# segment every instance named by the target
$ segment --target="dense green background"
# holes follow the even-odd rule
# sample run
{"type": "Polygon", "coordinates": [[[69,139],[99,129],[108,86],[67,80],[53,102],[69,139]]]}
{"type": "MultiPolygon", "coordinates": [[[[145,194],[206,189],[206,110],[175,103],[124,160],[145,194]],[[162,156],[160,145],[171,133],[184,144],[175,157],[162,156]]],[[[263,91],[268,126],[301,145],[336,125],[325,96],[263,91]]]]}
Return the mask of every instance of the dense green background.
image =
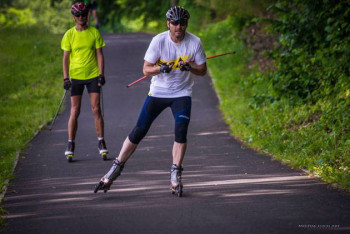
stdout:
{"type": "MultiPolygon", "coordinates": [[[[220,99],[220,106],[233,135],[253,147],[297,168],[304,168],[322,177],[324,181],[339,184],[344,188],[350,189],[350,98],[349,63],[350,35],[350,7],[348,1],[319,0],[311,1],[294,0],[288,1],[259,1],[247,0],[235,1],[213,0],[180,0],[179,4],[186,7],[192,13],[188,30],[200,36],[207,54],[212,55],[235,50],[236,54],[207,61],[220,99]]],[[[70,14],[71,0],[0,0],[0,39],[1,47],[0,58],[1,68],[0,81],[1,115],[0,119],[1,143],[0,157],[1,161],[1,183],[11,175],[11,168],[16,152],[22,149],[38,127],[52,117],[63,90],[61,86],[61,52],[59,47],[60,35],[75,24],[70,14]],[[25,99],[25,106],[17,104],[25,99]]],[[[108,0],[99,1],[99,15],[102,32],[121,32],[144,31],[156,33],[165,30],[165,12],[173,1],[108,0]]]]}

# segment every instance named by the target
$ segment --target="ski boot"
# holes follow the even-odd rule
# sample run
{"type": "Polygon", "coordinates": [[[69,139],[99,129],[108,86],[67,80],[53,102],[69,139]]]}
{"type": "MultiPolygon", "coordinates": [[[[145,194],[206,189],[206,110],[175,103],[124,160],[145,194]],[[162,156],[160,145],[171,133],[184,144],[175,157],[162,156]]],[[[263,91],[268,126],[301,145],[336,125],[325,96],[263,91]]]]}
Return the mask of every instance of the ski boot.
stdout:
{"type": "Polygon", "coordinates": [[[173,164],[171,168],[171,190],[172,194],[176,194],[178,197],[182,197],[183,189],[183,185],[181,179],[181,177],[183,169],[181,166],[177,166],[176,164],[173,164]]]}
{"type": "Polygon", "coordinates": [[[98,142],[98,147],[99,153],[103,160],[107,160],[108,151],[104,139],[100,140],[98,142]]]}
{"type": "Polygon", "coordinates": [[[67,146],[65,151],[65,155],[67,159],[68,162],[72,162],[73,160],[74,153],[75,143],[71,141],[68,141],[67,146]]]}
{"type": "Polygon", "coordinates": [[[114,180],[115,180],[120,176],[123,169],[125,163],[121,163],[116,159],[113,163],[113,164],[111,168],[107,174],[101,178],[100,182],[96,185],[94,192],[95,193],[97,193],[98,190],[103,190],[105,194],[109,190],[114,180]]]}

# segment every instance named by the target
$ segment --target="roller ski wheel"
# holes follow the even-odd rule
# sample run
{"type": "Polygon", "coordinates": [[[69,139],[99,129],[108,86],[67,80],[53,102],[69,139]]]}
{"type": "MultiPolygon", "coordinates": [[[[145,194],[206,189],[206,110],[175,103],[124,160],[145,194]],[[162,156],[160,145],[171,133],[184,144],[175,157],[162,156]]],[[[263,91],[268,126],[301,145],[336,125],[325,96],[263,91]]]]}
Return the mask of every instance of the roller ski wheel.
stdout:
{"type": "Polygon", "coordinates": [[[102,152],[100,155],[101,157],[104,161],[108,160],[108,153],[106,152],[102,152]]]}
{"type": "Polygon", "coordinates": [[[73,154],[69,154],[67,156],[66,154],[67,161],[70,162],[68,163],[73,162],[73,154]]]}
{"type": "Polygon", "coordinates": [[[172,187],[171,189],[171,193],[174,195],[177,195],[178,197],[182,197],[183,193],[183,186],[175,186],[177,187],[172,187]]]}
{"type": "Polygon", "coordinates": [[[104,140],[104,139],[100,140],[98,142],[98,147],[99,153],[101,157],[104,161],[108,159],[107,154],[108,156],[108,152],[105,141],[104,140]]]}
{"type": "Polygon", "coordinates": [[[95,187],[94,192],[95,193],[96,193],[100,190],[103,190],[105,194],[109,189],[110,191],[110,187],[112,183],[105,183],[105,182],[101,180],[95,187]]]}
{"type": "Polygon", "coordinates": [[[120,176],[123,169],[125,163],[121,163],[116,159],[113,163],[112,167],[110,169],[106,175],[102,177],[100,181],[96,186],[94,192],[95,193],[97,193],[98,190],[103,190],[105,194],[109,189],[110,191],[110,187],[115,180],[120,176]]]}
{"type": "Polygon", "coordinates": [[[103,190],[105,194],[109,189],[109,188],[110,187],[106,188],[104,183],[105,182],[101,181],[95,186],[94,193],[96,193],[100,190],[103,190]]]}

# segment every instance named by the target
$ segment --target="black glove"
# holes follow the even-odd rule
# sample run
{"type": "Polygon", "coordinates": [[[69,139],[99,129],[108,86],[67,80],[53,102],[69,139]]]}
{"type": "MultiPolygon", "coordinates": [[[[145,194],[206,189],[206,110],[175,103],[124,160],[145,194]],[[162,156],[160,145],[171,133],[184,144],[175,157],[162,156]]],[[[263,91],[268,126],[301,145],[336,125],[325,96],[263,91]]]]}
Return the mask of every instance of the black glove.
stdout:
{"type": "Polygon", "coordinates": [[[163,73],[168,73],[172,70],[171,69],[166,63],[162,63],[160,67],[160,72],[163,73]]]}
{"type": "Polygon", "coordinates": [[[65,90],[69,90],[71,86],[71,82],[69,78],[64,78],[64,86],[63,86],[65,90]]]}
{"type": "Polygon", "coordinates": [[[183,71],[190,71],[191,66],[190,65],[189,63],[184,63],[181,67],[180,65],[180,70],[183,71]]]}
{"type": "Polygon", "coordinates": [[[106,83],[105,80],[105,79],[104,75],[99,75],[98,79],[98,83],[102,86],[106,83]]]}

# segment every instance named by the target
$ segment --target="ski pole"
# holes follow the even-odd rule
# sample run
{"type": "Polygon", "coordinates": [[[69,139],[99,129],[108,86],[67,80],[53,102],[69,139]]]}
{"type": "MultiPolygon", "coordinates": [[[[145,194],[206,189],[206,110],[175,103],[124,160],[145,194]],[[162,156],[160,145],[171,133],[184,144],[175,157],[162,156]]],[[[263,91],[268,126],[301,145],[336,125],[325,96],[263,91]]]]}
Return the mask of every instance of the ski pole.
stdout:
{"type": "Polygon", "coordinates": [[[66,89],[60,103],[54,118],[49,129],[51,131],[54,124],[58,115],[59,111],[66,96],[67,91],[66,89]]]}
{"type": "Polygon", "coordinates": [[[236,52],[237,51],[233,51],[229,52],[221,54],[210,56],[206,58],[209,59],[210,59],[222,56],[231,54],[235,54],[236,52]]]}
{"type": "MultiPolygon", "coordinates": [[[[233,51],[229,52],[221,54],[210,56],[206,58],[209,59],[210,59],[222,56],[231,54],[235,54],[236,52],[237,51],[233,51]]],[[[146,75],[137,80],[131,83],[126,86],[128,88],[133,85],[149,77],[150,77],[150,75],[146,75]]]]}
{"type": "Polygon", "coordinates": [[[101,105],[101,109],[102,117],[104,117],[104,106],[103,97],[103,93],[102,86],[100,87],[100,91],[101,105]]]}

